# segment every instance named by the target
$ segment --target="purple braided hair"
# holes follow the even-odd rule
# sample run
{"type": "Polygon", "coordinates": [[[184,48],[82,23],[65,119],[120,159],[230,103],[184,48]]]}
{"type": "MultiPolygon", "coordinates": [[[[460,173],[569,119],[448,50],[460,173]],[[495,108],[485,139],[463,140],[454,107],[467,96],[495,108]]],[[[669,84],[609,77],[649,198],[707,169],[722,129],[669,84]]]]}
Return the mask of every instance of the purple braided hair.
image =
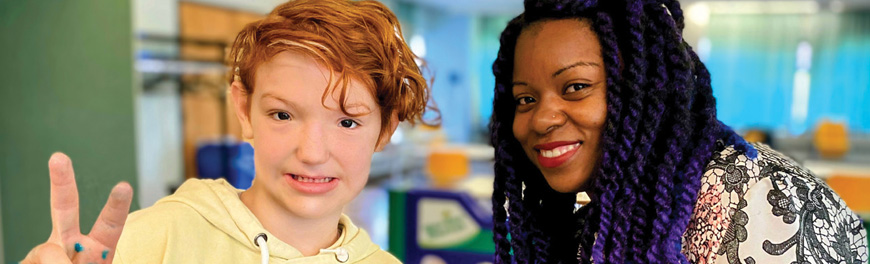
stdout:
{"type": "MultiPolygon", "coordinates": [[[[665,110],[664,98],[667,91],[665,84],[669,82],[669,67],[664,56],[665,52],[663,48],[665,42],[660,27],[650,27],[644,33],[644,37],[651,44],[650,55],[654,57],[650,62],[651,66],[647,72],[652,78],[652,83],[645,99],[647,106],[643,119],[649,121],[644,123],[641,136],[633,153],[634,163],[637,172],[633,181],[638,187],[637,196],[637,205],[631,207],[631,228],[630,232],[632,241],[641,241],[652,235],[652,230],[643,228],[649,225],[646,219],[655,217],[654,212],[647,212],[650,207],[656,193],[667,193],[667,190],[654,193],[651,187],[658,183],[654,173],[655,169],[652,162],[647,163],[647,159],[656,156],[651,151],[660,131],[661,117],[665,110]]],[[[661,247],[652,247],[641,245],[632,247],[631,260],[636,263],[652,262],[659,258],[655,257],[658,253],[653,253],[661,247]]],[[[660,6],[652,5],[646,5],[647,12],[652,15],[666,13],[665,9],[660,6]]],[[[657,152],[663,148],[655,148],[657,152]]]]}
{"type": "MultiPolygon", "coordinates": [[[[621,182],[616,175],[623,175],[622,167],[618,165],[617,159],[624,150],[617,148],[605,148],[602,155],[602,166],[599,166],[597,181],[594,186],[593,194],[598,194],[599,215],[597,235],[595,241],[600,242],[594,244],[592,248],[592,259],[597,260],[605,260],[605,248],[611,247],[610,228],[612,220],[613,202],[616,193],[620,190],[621,182]]],[[[623,106],[622,87],[616,83],[621,74],[618,56],[614,64],[614,55],[618,54],[618,47],[612,24],[611,16],[604,12],[598,12],[597,17],[599,26],[595,27],[595,32],[605,40],[602,46],[602,54],[606,51],[611,55],[604,58],[607,72],[608,102],[605,132],[602,136],[602,146],[615,146],[616,139],[621,131],[618,120],[622,119],[623,106]]]]}
{"type": "Polygon", "coordinates": [[[626,7],[629,46],[623,50],[632,50],[626,77],[624,81],[630,93],[628,111],[623,122],[622,144],[620,154],[620,164],[627,164],[627,173],[621,176],[628,179],[620,195],[627,198],[617,202],[617,208],[629,208],[633,210],[617,210],[617,218],[612,239],[613,249],[607,258],[616,263],[623,263],[625,259],[637,260],[643,248],[635,246],[628,252],[624,252],[622,244],[627,241],[629,233],[636,233],[630,235],[634,238],[640,238],[637,233],[641,221],[637,220],[644,217],[636,214],[641,209],[635,205],[641,193],[641,180],[643,173],[643,159],[642,146],[636,141],[641,131],[639,126],[641,115],[645,113],[645,100],[649,93],[643,88],[646,84],[647,66],[647,53],[644,36],[645,30],[643,23],[646,18],[643,9],[643,3],[637,0],[627,2],[626,7]]]}

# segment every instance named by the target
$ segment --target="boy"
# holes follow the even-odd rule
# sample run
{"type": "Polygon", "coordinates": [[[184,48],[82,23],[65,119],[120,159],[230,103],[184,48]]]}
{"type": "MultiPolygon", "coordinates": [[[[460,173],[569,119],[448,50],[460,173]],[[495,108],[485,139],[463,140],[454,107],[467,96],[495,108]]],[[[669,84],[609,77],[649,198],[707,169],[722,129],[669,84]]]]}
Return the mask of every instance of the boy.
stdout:
{"type": "Polygon", "coordinates": [[[61,154],[53,154],[50,164],[52,179],[52,212],[54,231],[48,242],[33,249],[24,262],[55,261],[137,263],[241,263],[277,261],[281,263],[399,263],[397,259],[372,243],[365,231],[356,227],[341,211],[362,189],[367,181],[372,154],[385,146],[400,121],[419,119],[426,108],[429,91],[411,52],[404,42],[396,16],[379,2],[338,0],[297,0],[278,6],[263,20],[250,24],[237,36],[228,60],[230,67],[230,91],[244,137],[254,145],[256,175],[251,188],[245,191],[234,189],[225,181],[189,180],[174,194],[159,201],[153,206],[131,214],[123,227],[132,191],[126,183],[117,185],[90,235],[84,236],[78,232],[77,200],[70,202],[76,194],[70,159],[61,154]]]}

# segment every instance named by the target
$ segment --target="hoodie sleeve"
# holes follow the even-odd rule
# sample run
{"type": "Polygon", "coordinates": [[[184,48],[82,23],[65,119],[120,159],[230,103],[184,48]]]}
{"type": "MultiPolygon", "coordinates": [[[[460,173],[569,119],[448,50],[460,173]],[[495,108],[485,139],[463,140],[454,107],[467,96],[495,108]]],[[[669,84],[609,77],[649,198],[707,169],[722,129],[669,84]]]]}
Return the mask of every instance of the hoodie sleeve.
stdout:
{"type": "Polygon", "coordinates": [[[203,220],[196,212],[186,205],[174,202],[166,202],[132,213],[128,218],[116,249],[113,262],[118,263],[177,263],[196,254],[188,254],[197,251],[208,251],[207,244],[197,240],[197,236],[191,234],[197,234],[202,227],[210,225],[207,221],[203,220]]]}
{"type": "Polygon", "coordinates": [[[161,222],[159,216],[153,212],[152,208],[148,208],[132,213],[128,218],[121,236],[116,247],[113,263],[162,263],[164,253],[167,245],[166,224],[161,222]]]}

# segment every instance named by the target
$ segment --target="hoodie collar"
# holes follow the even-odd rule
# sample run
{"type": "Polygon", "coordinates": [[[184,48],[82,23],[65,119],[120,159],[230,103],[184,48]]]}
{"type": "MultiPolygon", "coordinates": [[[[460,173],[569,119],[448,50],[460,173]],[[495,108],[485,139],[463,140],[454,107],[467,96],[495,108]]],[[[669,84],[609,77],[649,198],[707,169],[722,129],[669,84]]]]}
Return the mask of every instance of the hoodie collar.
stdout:
{"type": "MultiPolygon", "coordinates": [[[[304,257],[297,249],[278,239],[266,230],[250,210],[240,201],[239,194],[243,191],[233,187],[223,179],[211,180],[192,179],[185,182],[174,195],[165,198],[158,202],[181,202],[190,206],[217,228],[252,251],[259,252],[259,248],[255,243],[256,236],[264,233],[267,237],[267,245],[271,258],[277,258],[283,260],[298,260],[302,263],[338,263],[335,253],[323,252],[314,256],[304,257]]],[[[378,251],[379,247],[373,243],[367,233],[353,224],[347,216],[342,214],[339,223],[341,234],[337,240],[327,250],[342,248],[348,251],[349,259],[346,263],[354,263],[378,251]]],[[[295,261],[285,263],[297,263],[295,261]]]]}

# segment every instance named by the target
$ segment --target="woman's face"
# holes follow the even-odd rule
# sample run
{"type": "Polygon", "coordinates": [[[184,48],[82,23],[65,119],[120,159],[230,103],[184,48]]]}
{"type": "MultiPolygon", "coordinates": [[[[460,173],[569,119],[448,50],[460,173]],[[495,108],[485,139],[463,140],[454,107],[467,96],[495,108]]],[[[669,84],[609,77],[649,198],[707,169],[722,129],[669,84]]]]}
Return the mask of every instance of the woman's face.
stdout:
{"type": "Polygon", "coordinates": [[[601,151],[600,140],[606,117],[606,75],[598,38],[587,21],[575,19],[563,19],[538,22],[529,26],[522,31],[517,41],[514,64],[512,92],[516,103],[516,109],[512,132],[530,159],[540,170],[553,190],[565,193],[583,191],[599,161],[601,151]]]}

